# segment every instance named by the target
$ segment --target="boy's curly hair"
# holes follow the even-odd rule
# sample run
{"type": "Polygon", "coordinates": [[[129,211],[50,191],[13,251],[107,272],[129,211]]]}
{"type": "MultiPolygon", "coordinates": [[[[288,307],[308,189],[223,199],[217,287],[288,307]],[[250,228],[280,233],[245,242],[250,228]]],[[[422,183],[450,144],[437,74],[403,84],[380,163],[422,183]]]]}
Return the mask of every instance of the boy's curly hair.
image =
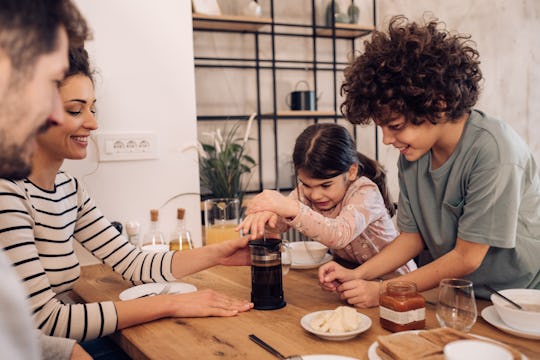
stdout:
{"type": "Polygon", "coordinates": [[[472,108],[478,99],[482,75],[479,67],[478,52],[472,47],[469,35],[453,35],[443,28],[439,28],[442,23],[434,19],[423,26],[409,20],[402,15],[391,18],[388,34],[375,30],[370,41],[365,41],[365,51],[345,69],[345,80],[341,87],[341,94],[346,97],[341,106],[342,113],[351,122],[357,124],[369,124],[372,119],[377,125],[383,125],[395,120],[396,116],[403,115],[407,122],[418,125],[426,121],[436,124],[443,116],[451,121],[458,118],[472,108]]]}

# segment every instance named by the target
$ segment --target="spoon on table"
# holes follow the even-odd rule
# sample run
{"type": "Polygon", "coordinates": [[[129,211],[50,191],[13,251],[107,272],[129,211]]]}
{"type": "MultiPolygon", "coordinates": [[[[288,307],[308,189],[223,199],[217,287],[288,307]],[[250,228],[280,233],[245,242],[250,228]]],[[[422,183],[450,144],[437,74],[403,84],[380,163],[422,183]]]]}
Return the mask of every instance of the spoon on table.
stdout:
{"type": "Polygon", "coordinates": [[[519,309],[522,309],[522,306],[521,306],[510,299],[503,295],[499,292],[490,286],[486,284],[483,286],[489,291],[492,293],[497,295],[505,300],[515,307],[519,309]]]}

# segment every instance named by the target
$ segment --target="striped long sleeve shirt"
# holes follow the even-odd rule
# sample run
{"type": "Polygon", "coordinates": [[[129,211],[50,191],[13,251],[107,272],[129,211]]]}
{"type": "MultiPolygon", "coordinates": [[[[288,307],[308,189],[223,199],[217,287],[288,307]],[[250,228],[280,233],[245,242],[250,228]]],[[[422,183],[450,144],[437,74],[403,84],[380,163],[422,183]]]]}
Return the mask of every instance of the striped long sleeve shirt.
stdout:
{"type": "Polygon", "coordinates": [[[56,177],[54,190],[50,191],[40,188],[27,179],[18,181],[0,180],[0,246],[9,257],[25,286],[31,306],[35,325],[43,333],[54,336],[71,338],[82,341],[93,339],[115,332],[117,325],[117,313],[112,301],[82,304],[65,304],[60,295],[71,290],[80,275],[80,265],[73,248],[73,241],[78,241],[95,256],[128,280],[135,282],[161,282],[174,280],[171,270],[173,252],[157,253],[145,253],[132,246],[104,217],[77,179],[63,172],[59,172],[56,177]]]}

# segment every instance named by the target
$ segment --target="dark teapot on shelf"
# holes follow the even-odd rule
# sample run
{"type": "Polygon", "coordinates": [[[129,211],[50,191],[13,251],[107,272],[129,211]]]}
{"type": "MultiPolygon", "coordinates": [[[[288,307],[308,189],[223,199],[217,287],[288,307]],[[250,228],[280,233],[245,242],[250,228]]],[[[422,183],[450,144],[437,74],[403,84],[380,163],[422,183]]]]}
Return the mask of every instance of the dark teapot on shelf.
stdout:
{"type": "Polygon", "coordinates": [[[314,90],[309,90],[309,85],[307,81],[302,80],[297,83],[295,87],[295,90],[287,95],[286,102],[290,109],[294,111],[303,110],[307,110],[312,111],[317,109],[317,97],[314,90]],[[298,90],[300,84],[305,84],[307,90],[298,90]]]}

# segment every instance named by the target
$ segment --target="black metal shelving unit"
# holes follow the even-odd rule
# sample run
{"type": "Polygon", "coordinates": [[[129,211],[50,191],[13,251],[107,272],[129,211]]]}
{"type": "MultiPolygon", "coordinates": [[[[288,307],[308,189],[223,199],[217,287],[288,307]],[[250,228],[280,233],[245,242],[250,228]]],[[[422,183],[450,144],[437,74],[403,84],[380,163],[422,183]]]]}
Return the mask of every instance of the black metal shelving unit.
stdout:
{"type": "MultiPolygon", "coordinates": [[[[371,33],[376,24],[376,1],[372,0],[373,8],[373,27],[362,27],[357,25],[334,23],[330,27],[317,25],[317,9],[315,0],[311,0],[311,24],[289,23],[275,21],[274,0],[270,0],[270,18],[253,18],[241,16],[216,16],[193,14],[193,30],[201,32],[215,32],[251,35],[254,43],[254,53],[252,58],[238,57],[195,57],[195,68],[222,68],[254,70],[256,90],[257,114],[258,157],[259,189],[253,192],[263,191],[262,125],[263,121],[272,121],[274,144],[274,164],[275,180],[274,189],[285,191],[292,190],[279,187],[278,134],[279,120],[296,120],[301,119],[316,122],[320,119],[333,119],[336,123],[341,117],[338,107],[337,80],[338,73],[346,67],[347,63],[337,61],[337,41],[349,41],[352,53],[355,49],[355,39],[363,37],[371,33]],[[287,71],[290,70],[311,71],[314,86],[312,90],[318,93],[317,73],[325,71],[333,72],[333,108],[323,111],[278,111],[276,81],[278,71],[287,71]],[[312,60],[285,60],[276,58],[276,40],[280,37],[303,37],[312,39],[312,60]],[[261,71],[270,71],[272,80],[272,112],[261,112],[261,71]],[[322,61],[318,59],[318,40],[323,38],[331,39],[332,47],[332,61],[322,61]],[[269,59],[261,59],[260,54],[260,45],[261,37],[270,37],[271,55],[269,59]]],[[[219,115],[197,115],[197,121],[238,120],[246,120],[249,116],[245,114],[221,114],[219,115]]],[[[375,128],[375,156],[378,160],[378,145],[377,132],[375,128]]],[[[356,137],[356,127],[354,127],[354,136],[356,137]]]]}

